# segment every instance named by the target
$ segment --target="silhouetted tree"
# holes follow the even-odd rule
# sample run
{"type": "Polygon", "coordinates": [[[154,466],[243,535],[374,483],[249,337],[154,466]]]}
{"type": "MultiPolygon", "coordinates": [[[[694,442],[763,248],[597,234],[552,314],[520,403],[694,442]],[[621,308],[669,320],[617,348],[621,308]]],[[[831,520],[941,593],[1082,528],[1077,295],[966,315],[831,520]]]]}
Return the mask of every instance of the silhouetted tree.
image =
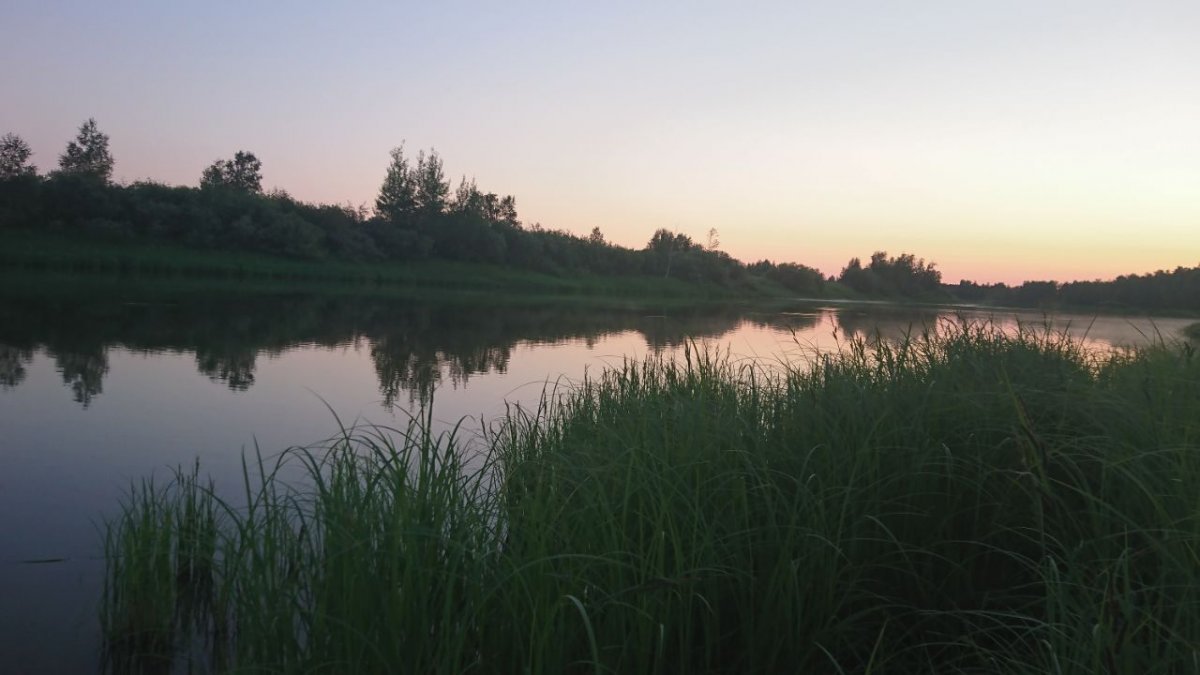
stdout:
{"type": "Polygon", "coordinates": [[[777,265],[768,260],[762,260],[746,267],[749,272],[769,279],[792,291],[808,293],[818,292],[824,287],[825,279],[818,270],[806,266],[793,263],[783,263],[777,265]]]}
{"type": "Polygon", "coordinates": [[[970,302],[978,302],[986,298],[988,291],[988,287],[965,279],[963,279],[953,289],[953,293],[958,299],[970,302]]]}
{"type": "Polygon", "coordinates": [[[863,267],[859,258],[853,257],[842,270],[838,278],[840,282],[853,289],[863,292],[868,292],[872,290],[870,280],[866,272],[863,267]]]}
{"type": "Polygon", "coordinates": [[[497,263],[504,261],[507,246],[507,242],[500,228],[502,223],[510,218],[507,209],[512,208],[511,218],[515,219],[515,208],[510,201],[503,200],[494,193],[480,193],[473,179],[469,181],[463,177],[448,207],[448,211],[438,218],[442,223],[434,234],[435,250],[440,256],[453,259],[497,263]]]}
{"type": "Polygon", "coordinates": [[[416,192],[416,177],[405,156],[402,145],[391,150],[390,154],[392,159],[375,202],[376,214],[398,226],[409,227],[413,225],[417,209],[416,192]]]}
{"type": "Polygon", "coordinates": [[[425,258],[433,249],[433,240],[428,235],[418,231],[419,221],[417,194],[419,176],[407,159],[402,145],[391,150],[391,160],[375,203],[376,217],[367,221],[365,228],[379,250],[386,256],[397,259],[425,258]]]}
{"type": "MultiPolygon", "coordinates": [[[[204,188],[221,187],[236,189],[244,192],[257,194],[262,192],[261,181],[262,162],[251,152],[238,151],[232,160],[217,160],[203,171],[200,181],[200,186],[204,188]]],[[[287,198],[286,192],[282,195],[287,198]]]]}
{"type": "Polygon", "coordinates": [[[1013,304],[1032,307],[1053,305],[1057,301],[1059,288],[1059,284],[1052,281],[1027,281],[1012,290],[1011,300],[1013,304]]]}
{"type": "MultiPolygon", "coordinates": [[[[479,191],[474,179],[468,180],[463,175],[448,208],[451,212],[459,214],[471,214],[483,218],[487,209],[485,202],[485,196],[479,191]]],[[[490,197],[494,200],[495,195],[491,193],[490,197]]]]}
{"type": "Polygon", "coordinates": [[[674,233],[664,228],[660,228],[652,236],[646,247],[655,257],[659,268],[663,270],[663,277],[669,277],[673,261],[678,253],[688,250],[693,246],[693,242],[687,235],[680,233],[674,233]]]}
{"type": "Polygon", "coordinates": [[[90,117],[80,128],[75,140],[71,141],[59,159],[60,169],[62,173],[94,176],[106,184],[110,181],[114,163],[108,147],[109,137],[98,130],[95,120],[90,117]]]}
{"type": "Polygon", "coordinates": [[[35,167],[28,162],[32,152],[28,144],[17,135],[10,133],[0,138],[0,228],[23,227],[37,227],[46,223],[42,195],[43,182],[38,176],[35,167]]]}
{"type": "Polygon", "coordinates": [[[427,156],[422,150],[418,155],[417,164],[415,171],[415,204],[418,214],[425,220],[427,225],[446,210],[450,187],[445,177],[442,160],[435,149],[431,149],[427,156]]]}
{"type": "Polygon", "coordinates": [[[707,235],[707,240],[706,249],[710,251],[715,251],[719,249],[720,243],[718,230],[715,228],[709,228],[707,235]]]}
{"type": "Polygon", "coordinates": [[[0,140],[0,180],[6,180],[36,175],[36,168],[27,162],[32,155],[31,147],[20,137],[12,133],[7,133],[0,140]]]}
{"type": "Polygon", "coordinates": [[[923,293],[931,293],[941,291],[941,273],[936,268],[935,263],[927,263],[911,254],[904,254],[889,258],[886,252],[878,251],[871,255],[869,263],[865,268],[858,258],[853,258],[842,271],[839,280],[844,284],[860,292],[872,294],[914,296],[923,293]]]}

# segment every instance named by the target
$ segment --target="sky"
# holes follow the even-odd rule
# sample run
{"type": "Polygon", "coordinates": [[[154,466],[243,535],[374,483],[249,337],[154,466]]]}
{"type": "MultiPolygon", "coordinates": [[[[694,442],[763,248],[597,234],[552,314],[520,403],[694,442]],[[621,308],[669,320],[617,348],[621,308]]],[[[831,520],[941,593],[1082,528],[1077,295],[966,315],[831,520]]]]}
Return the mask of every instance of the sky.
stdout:
{"type": "Polygon", "coordinates": [[[739,259],[803,263],[836,275],[850,258],[907,251],[937,263],[947,282],[1092,279],[1200,264],[1200,1],[1100,0],[730,2],[191,2],[4,0],[0,12],[0,132],[14,132],[31,144],[39,170],[50,170],[81,122],[92,116],[110,139],[117,180],[196,185],[203,167],[243,149],[263,160],[264,183],[306,201],[372,205],[393,147],[438,149],[450,177],[473,176],[482,190],[515,195],[522,221],[584,234],[597,226],[614,243],[641,248],[658,227],[681,231],[702,242],[717,228],[722,249],[739,259]]]}

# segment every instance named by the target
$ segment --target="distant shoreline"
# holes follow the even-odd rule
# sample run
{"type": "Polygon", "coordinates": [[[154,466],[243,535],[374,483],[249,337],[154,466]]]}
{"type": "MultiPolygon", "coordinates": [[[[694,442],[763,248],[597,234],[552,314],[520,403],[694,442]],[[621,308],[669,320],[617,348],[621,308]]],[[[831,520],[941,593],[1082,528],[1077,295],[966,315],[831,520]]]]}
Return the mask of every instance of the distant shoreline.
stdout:
{"type": "Polygon", "coordinates": [[[716,302],[793,303],[825,303],[842,307],[887,305],[952,309],[1117,315],[1149,315],[1186,318],[1200,316],[1200,311],[1108,305],[1056,305],[1026,306],[969,301],[954,297],[951,286],[945,286],[942,294],[930,293],[920,297],[887,296],[869,297],[836,282],[825,282],[826,295],[798,294],[766,279],[756,278],[742,284],[730,286],[645,275],[558,275],[500,265],[431,259],[399,262],[351,262],[339,260],[299,260],[259,253],[240,253],[134,241],[112,241],[66,233],[0,230],[0,273],[6,276],[36,274],[59,278],[105,279],[133,283],[145,281],[191,288],[216,287],[251,290],[302,290],[413,295],[430,293],[487,294],[507,293],[603,304],[607,302],[692,304],[716,302]]]}
{"type": "MultiPolygon", "coordinates": [[[[759,278],[742,285],[727,286],[646,275],[558,275],[500,265],[440,260],[389,262],[351,262],[339,260],[299,260],[257,253],[239,253],[130,241],[108,241],[56,233],[0,230],[0,263],[9,273],[15,270],[124,278],[163,278],[247,282],[294,282],[351,285],[361,288],[503,292],[715,301],[759,299],[764,300],[793,299],[794,293],[781,286],[759,278]]],[[[846,299],[856,294],[838,284],[828,284],[831,293],[818,301],[846,299]]]]}

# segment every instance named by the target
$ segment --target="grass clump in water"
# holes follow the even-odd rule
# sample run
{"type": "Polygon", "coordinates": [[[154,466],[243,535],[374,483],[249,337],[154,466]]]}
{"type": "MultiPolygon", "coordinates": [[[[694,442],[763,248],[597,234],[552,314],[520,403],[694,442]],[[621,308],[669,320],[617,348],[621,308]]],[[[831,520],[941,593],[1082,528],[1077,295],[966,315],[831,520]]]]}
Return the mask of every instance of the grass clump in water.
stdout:
{"type": "Polygon", "coordinates": [[[223,671],[564,673],[923,672],[1178,672],[1195,666],[1200,641],[1200,363],[1187,348],[1164,345],[1097,359],[1063,336],[1025,331],[1009,336],[989,326],[959,326],[896,343],[853,343],[847,351],[783,373],[737,365],[715,354],[689,352],[683,362],[628,363],[533,411],[514,410],[489,437],[485,466],[468,468],[452,436],[435,439],[419,424],[397,433],[351,430],[328,448],[288,451],[280,462],[300,461],[307,479],[286,485],[269,466],[246,478],[248,508],[231,508],[184,473],[165,491],[147,483],[135,490],[123,517],[111,523],[105,625],[111,645],[130,644],[130,636],[155,635],[152,648],[223,671]],[[206,581],[180,583],[180,559],[206,581]],[[205,601],[186,600],[180,588],[201,588],[205,601]],[[155,612],[138,609],[151,596],[164,599],[155,612]],[[144,564],[129,561],[142,550],[159,552],[144,564]],[[183,545],[197,528],[203,545],[183,545]]]}

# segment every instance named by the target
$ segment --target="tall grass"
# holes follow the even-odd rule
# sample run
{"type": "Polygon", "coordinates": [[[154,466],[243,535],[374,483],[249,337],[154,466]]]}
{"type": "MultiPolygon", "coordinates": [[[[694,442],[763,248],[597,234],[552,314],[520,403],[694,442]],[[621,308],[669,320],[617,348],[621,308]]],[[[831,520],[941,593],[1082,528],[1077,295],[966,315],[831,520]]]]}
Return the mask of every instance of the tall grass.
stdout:
{"type": "Polygon", "coordinates": [[[964,325],[894,343],[851,343],[846,351],[781,372],[735,363],[714,353],[689,351],[682,360],[627,363],[532,411],[514,409],[486,438],[486,455],[469,463],[454,434],[434,439],[420,421],[401,431],[350,429],[328,447],[290,450],[269,466],[258,460],[245,472],[245,506],[222,503],[192,470],[164,487],[146,482],[133,488],[123,516],[110,524],[104,622],[113,670],[149,667],[170,658],[219,672],[719,673],[834,672],[1174,673],[1200,668],[1200,360],[1187,345],[1164,345],[1097,358],[1062,335],[964,325]],[[298,462],[306,478],[287,483],[277,467],[298,462]]]}

